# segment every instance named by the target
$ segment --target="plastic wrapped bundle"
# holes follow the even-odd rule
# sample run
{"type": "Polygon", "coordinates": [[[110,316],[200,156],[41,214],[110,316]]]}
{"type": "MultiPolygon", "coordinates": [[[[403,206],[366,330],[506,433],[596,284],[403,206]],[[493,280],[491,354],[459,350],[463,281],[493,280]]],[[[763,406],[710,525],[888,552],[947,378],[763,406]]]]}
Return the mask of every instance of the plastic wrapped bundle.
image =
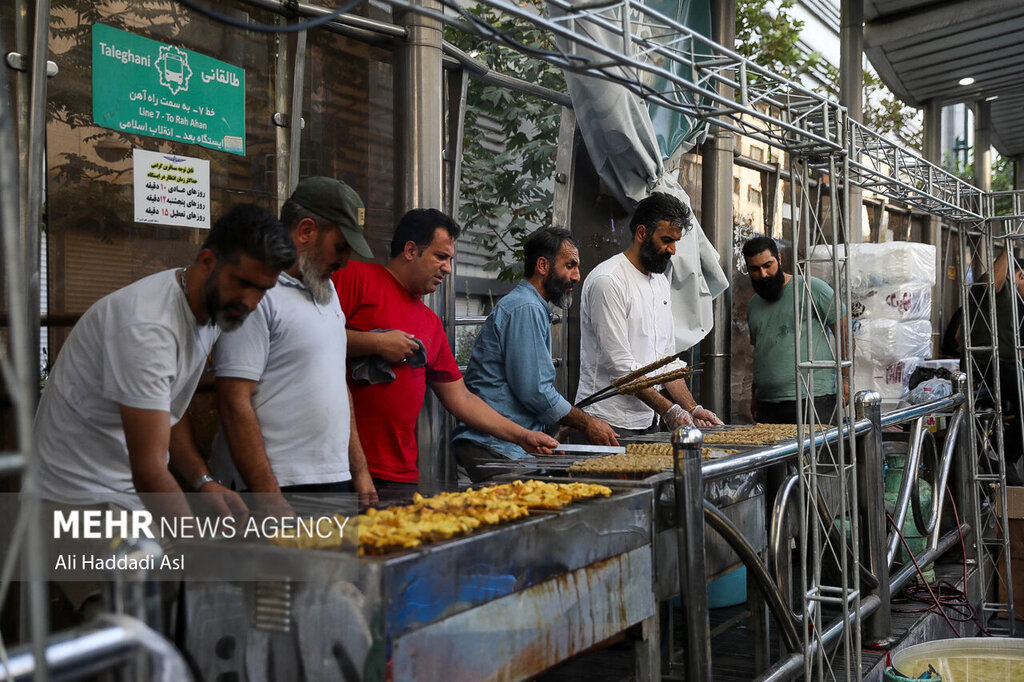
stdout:
{"type": "MultiPolygon", "coordinates": [[[[932,286],[936,283],[935,246],[911,242],[888,242],[877,244],[850,244],[850,259],[847,264],[851,289],[856,292],[898,285],[918,284],[932,286]]],[[[845,252],[843,246],[818,245],[813,248],[811,254],[810,274],[833,285],[831,260],[833,250],[837,251],[837,257],[842,257],[845,252]]]]}
{"type": "Polygon", "coordinates": [[[914,371],[922,360],[917,357],[904,358],[888,364],[877,363],[864,360],[858,355],[855,361],[854,373],[855,377],[855,385],[852,392],[867,390],[877,391],[883,400],[896,401],[901,400],[908,391],[910,378],[914,371]]]}
{"type": "Polygon", "coordinates": [[[887,366],[899,360],[910,357],[927,358],[931,353],[931,324],[929,320],[919,320],[907,322],[899,322],[887,319],[860,319],[853,322],[853,332],[855,343],[855,355],[857,360],[877,366],[887,366]]]}
{"type": "Polygon", "coordinates": [[[924,284],[912,284],[908,285],[891,285],[864,290],[853,290],[853,300],[850,308],[853,319],[888,319],[902,322],[930,319],[932,298],[932,286],[924,284]]]}

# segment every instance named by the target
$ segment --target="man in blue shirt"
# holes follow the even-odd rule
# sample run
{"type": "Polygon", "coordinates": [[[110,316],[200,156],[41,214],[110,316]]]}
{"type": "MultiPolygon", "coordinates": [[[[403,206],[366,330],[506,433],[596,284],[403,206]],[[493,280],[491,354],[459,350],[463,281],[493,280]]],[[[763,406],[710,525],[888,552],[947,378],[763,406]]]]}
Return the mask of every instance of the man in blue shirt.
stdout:
{"type": "MultiPolygon", "coordinates": [[[[495,410],[528,430],[541,430],[551,424],[557,423],[580,430],[592,444],[617,445],[617,435],[608,423],[573,406],[554,389],[555,370],[551,356],[551,304],[567,310],[571,306],[573,285],[580,280],[578,244],[568,231],[555,228],[540,228],[524,241],[524,279],[498,303],[482,327],[475,341],[465,380],[468,387],[495,410]]],[[[460,422],[453,435],[453,452],[474,482],[505,472],[500,463],[530,456],[520,446],[471,429],[460,422]]]]}

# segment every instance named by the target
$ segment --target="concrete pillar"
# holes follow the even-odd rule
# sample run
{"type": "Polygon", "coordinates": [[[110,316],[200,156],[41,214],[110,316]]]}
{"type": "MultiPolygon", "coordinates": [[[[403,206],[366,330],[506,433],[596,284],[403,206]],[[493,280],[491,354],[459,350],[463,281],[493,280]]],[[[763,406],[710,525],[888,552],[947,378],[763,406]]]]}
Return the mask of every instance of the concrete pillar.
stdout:
{"type": "MultiPolygon", "coordinates": [[[[700,403],[712,410],[727,423],[731,421],[731,361],[733,214],[732,198],[733,164],[733,132],[715,126],[702,151],[702,215],[703,229],[719,253],[723,270],[729,282],[729,287],[713,304],[714,327],[701,344],[701,359],[706,371],[701,382],[700,403]]],[[[711,0],[712,24],[712,39],[730,50],[735,42],[735,0],[711,0]]],[[[732,97],[731,89],[719,85],[722,95],[732,97]]]]}
{"type": "MultiPolygon", "coordinates": [[[[395,54],[395,125],[397,184],[395,197],[399,215],[413,208],[443,208],[442,138],[443,122],[442,26],[438,20],[409,11],[397,15],[397,22],[408,30],[406,39],[398,45],[395,54]]],[[[444,429],[444,415],[441,404],[429,390],[417,427],[420,479],[422,485],[440,480],[448,450],[444,429]]],[[[449,312],[444,310],[444,287],[452,286],[450,279],[434,293],[424,298],[424,302],[444,320],[449,312]]],[[[441,5],[435,0],[419,0],[418,5],[440,11],[441,5]]]]}
{"type": "Polygon", "coordinates": [[[974,157],[974,184],[984,192],[991,192],[991,125],[990,102],[980,101],[975,104],[975,134],[974,157]]]}
{"type": "MultiPolygon", "coordinates": [[[[955,306],[949,307],[947,299],[951,293],[955,296],[957,288],[955,282],[948,279],[943,267],[943,254],[942,223],[939,217],[932,215],[927,220],[921,241],[936,246],[936,285],[933,291],[931,316],[932,328],[932,345],[933,353],[937,354],[945,322],[948,318],[946,311],[952,312],[955,306]]],[[[923,153],[924,159],[941,168],[942,104],[935,100],[931,100],[925,105],[923,132],[923,153]]]]}
{"type": "MultiPolygon", "coordinates": [[[[841,45],[840,66],[840,104],[846,108],[850,118],[860,123],[863,119],[863,61],[864,39],[863,30],[864,16],[862,0],[842,0],[840,30],[841,45]]],[[[850,243],[859,243],[863,241],[862,217],[863,213],[863,193],[861,187],[850,185],[850,214],[848,218],[847,233],[850,243]]]]}

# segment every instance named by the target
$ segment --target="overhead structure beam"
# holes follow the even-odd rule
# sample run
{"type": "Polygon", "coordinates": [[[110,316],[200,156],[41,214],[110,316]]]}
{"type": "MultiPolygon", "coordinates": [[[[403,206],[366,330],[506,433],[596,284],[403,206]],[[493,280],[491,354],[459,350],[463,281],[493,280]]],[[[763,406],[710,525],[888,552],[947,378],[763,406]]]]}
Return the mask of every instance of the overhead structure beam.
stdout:
{"type": "Polygon", "coordinates": [[[523,43],[465,11],[453,1],[446,4],[452,14],[404,0],[384,0],[396,9],[411,10],[495,41],[551,65],[620,84],[651,103],[683,113],[817,163],[850,149],[852,163],[846,164],[852,184],[953,220],[981,219],[982,194],[980,190],[856,122],[845,125],[846,117],[840,104],[781,77],[650,8],[624,0],[609,3],[578,5],[564,0],[548,0],[561,14],[557,17],[543,16],[507,0],[479,0],[504,18],[510,18],[534,26],[535,43],[523,43]],[[592,38],[582,27],[594,26],[621,37],[631,50],[613,49],[592,38]],[[629,33],[620,18],[625,10],[638,17],[629,24],[637,29],[629,33]],[[600,56],[594,60],[577,54],[577,46],[600,56]],[[735,95],[724,97],[717,86],[731,87],[735,95]],[[654,88],[655,76],[669,84],[665,89],[654,88]],[[553,47],[558,36],[568,47],[553,47]],[[690,79],[679,74],[692,73],[690,79]]]}
{"type": "Polygon", "coordinates": [[[909,35],[917,35],[931,31],[954,27],[988,14],[1021,8],[1019,0],[960,0],[956,2],[935,3],[924,6],[927,8],[890,19],[868,22],[864,32],[864,47],[870,49],[905,39],[909,35]]]}

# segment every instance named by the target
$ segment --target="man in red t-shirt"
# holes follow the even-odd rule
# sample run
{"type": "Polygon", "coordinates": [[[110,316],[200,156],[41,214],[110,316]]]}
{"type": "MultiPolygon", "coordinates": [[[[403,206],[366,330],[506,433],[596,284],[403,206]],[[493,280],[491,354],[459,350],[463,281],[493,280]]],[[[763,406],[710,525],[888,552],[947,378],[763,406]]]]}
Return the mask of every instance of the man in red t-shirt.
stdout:
{"type": "Polygon", "coordinates": [[[439,317],[423,303],[419,297],[434,292],[450,271],[460,227],[450,217],[435,209],[415,209],[402,216],[393,235],[388,266],[354,262],[332,275],[346,319],[349,358],[378,354],[388,363],[395,376],[394,381],[375,383],[349,378],[358,430],[377,490],[412,488],[418,483],[416,425],[428,384],[448,410],[468,427],[520,445],[529,452],[549,452],[558,442],[541,432],[527,430],[496,412],[465,386],[439,317]],[[413,367],[406,362],[420,348],[415,339],[422,341],[426,356],[426,366],[413,367]]]}

